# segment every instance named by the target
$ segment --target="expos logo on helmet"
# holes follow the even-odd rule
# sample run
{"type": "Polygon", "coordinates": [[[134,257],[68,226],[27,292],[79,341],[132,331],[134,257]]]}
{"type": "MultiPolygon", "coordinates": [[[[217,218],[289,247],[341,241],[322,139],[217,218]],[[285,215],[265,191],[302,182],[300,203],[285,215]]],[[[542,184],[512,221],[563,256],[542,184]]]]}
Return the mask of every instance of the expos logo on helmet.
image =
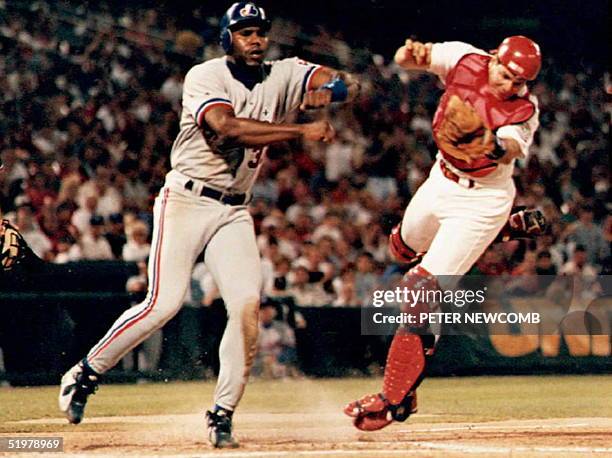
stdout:
{"type": "Polygon", "coordinates": [[[256,25],[267,31],[270,27],[270,22],[267,18],[264,9],[256,6],[253,2],[236,2],[228,9],[221,19],[220,24],[220,43],[226,53],[230,53],[232,49],[232,30],[234,30],[252,25],[256,25]]]}

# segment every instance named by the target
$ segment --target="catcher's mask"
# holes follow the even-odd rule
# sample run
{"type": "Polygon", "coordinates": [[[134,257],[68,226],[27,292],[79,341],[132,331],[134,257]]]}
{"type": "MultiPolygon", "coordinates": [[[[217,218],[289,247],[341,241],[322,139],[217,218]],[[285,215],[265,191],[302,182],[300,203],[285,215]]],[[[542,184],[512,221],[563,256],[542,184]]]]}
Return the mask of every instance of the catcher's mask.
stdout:
{"type": "Polygon", "coordinates": [[[220,20],[220,35],[219,39],[221,45],[228,55],[232,49],[232,31],[251,26],[259,26],[263,31],[269,31],[271,24],[269,19],[267,19],[264,9],[256,6],[253,2],[236,2],[229,8],[220,20]]]}

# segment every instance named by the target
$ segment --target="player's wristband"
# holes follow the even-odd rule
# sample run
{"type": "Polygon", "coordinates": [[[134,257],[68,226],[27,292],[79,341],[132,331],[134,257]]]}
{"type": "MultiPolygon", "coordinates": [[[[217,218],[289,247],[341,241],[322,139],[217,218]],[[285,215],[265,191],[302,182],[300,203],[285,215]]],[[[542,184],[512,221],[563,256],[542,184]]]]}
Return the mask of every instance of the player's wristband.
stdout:
{"type": "Polygon", "coordinates": [[[321,89],[327,89],[331,91],[332,95],[331,102],[343,102],[347,100],[348,94],[348,89],[345,82],[341,78],[337,77],[331,81],[321,86],[321,89]]]}
{"type": "Polygon", "coordinates": [[[503,157],[506,153],[506,151],[501,145],[500,140],[496,135],[495,140],[495,146],[494,150],[486,154],[486,158],[487,157],[492,160],[498,160],[503,157]]]}

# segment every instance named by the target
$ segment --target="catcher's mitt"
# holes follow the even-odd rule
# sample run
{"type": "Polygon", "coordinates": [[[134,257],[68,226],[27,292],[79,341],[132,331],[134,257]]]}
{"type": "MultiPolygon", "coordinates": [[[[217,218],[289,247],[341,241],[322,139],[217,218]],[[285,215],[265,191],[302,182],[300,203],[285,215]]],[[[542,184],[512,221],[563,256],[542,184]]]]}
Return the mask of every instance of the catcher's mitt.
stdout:
{"type": "Polygon", "coordinates": [[[492,131],[485,124],[474,108],[467,102],[462,101],[458,96],[452,95],[448,101],[441,123],[435,134],[438,147],[446,153],[458,159],[470,163],[475,159],[482,157],[495,149],[495,137],[492,131]]]}
{"type": "Polygon", "coordinates": [[[18,230],[6,220],[2,220],[0,223],[0,265],[2,271],[9,271],[16,265],[24,260],[28,255],[35,256],[18,230]]]}

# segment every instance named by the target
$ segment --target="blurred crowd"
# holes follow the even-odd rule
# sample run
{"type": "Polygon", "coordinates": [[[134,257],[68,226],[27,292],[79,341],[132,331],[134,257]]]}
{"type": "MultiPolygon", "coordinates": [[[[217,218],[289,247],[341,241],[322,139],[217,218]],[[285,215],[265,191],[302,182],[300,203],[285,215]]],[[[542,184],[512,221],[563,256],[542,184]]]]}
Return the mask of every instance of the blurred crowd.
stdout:
{"type": "MultiPolygon", "coordinates": [[[[169,152],[178,129],[183,75],[191,65],[219,54],[216,19],[194,14],[198,27],[160,15],[155,9],[124,9],[112,12],[102,1],[91,11],[62,2],[16,2],[0,2],[0,150],[4,168],[0,173],[0,212],[17,224],[37,255],[51,262],[121,259],[140,263],[147,258],[150,246],[152,201],[169,168],[169,152]]],[[[441,89],[434,76],[406,73],[395,66],[389,57],[352,49],[339,37],[319,28],[306,39],[298,24],[275,19],[269,57],[293,54],[353,71],[362,78],[364,96],[352,106],[334,107],[331,114],[339,139],[330,145],[295,142],[271,147],[255,188],[251,208],[264,267],[264,294],[270,297],[292,296],[297,305],[351,306],[368,303],[373,290],[388,287],[401,271],[389,258],[386,238],[392,226],[400,221],[407,202],[427,175],[436,151],[431,134],[431,121],[441,89]]],[[[609,273],[611,236],[609,155],[610,97],[604,89],[604,76],[583,69],[561,74],[550,60],[531,89],[540,99],[541,125],[529,158],[517,167],[515,179],[518,191],[516,204],[541,208],[551,225],[549,232],[536,240],[493,245],[476,264],[473,272],[495,274],[609,273]]]]}

